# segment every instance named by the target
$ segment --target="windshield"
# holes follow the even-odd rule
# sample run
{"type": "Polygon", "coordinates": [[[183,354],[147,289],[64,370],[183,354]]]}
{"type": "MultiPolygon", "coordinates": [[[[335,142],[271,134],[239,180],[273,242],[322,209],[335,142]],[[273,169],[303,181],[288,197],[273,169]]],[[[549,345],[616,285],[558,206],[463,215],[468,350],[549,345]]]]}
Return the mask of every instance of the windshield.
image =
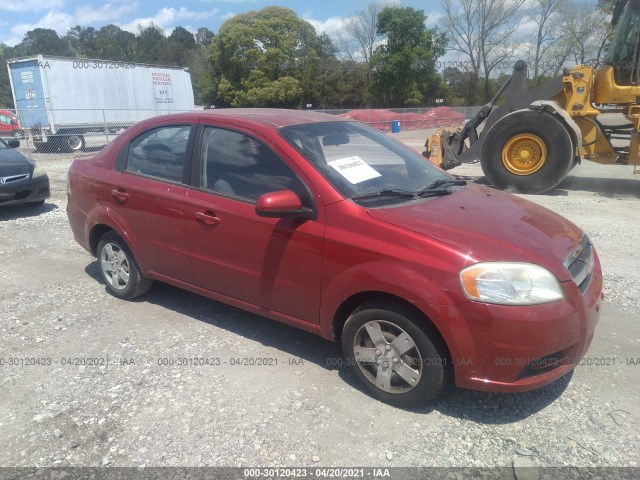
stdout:
{"type": "Polygon", "coordinates": [[[640,2],[634,0],[628,4],[621,19],[618,24],[617,29],[606,56],[605,63],[614,67],[614,71],[616,83],[620,85],[630,85],[640,83],[640,71],[638,68],[638,57],[640,53],[639,47],[640,39],[640,2]]]}
{"type": "Polygon", "coordinates": [[[330,122],[298,125],[280,128],[280,133],[290,143],[345,197],[363,201],[383,203],[411,200],[427,186],[450,181],[453,177],[440,170],[419,154],[390,138],[384,134],[358,122],[330,122]]]}

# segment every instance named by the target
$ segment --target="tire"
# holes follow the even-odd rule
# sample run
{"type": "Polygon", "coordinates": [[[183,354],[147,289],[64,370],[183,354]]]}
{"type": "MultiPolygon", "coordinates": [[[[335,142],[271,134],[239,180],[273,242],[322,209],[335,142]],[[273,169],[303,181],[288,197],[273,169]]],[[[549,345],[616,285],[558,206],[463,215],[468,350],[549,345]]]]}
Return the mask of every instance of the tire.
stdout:
{"type": "Polygon", "coordinates": [[[34,146],[36,151],[39,153],[54,153],[58,150],[59,146],[56,142],[50,140],[46,142],[34,142],[34,146]]]}
{"type": "Polygon", "coordinates": [[[567,175],[574,165],[574,143],[565,125],[553,115],[546,112],[527,110],[522,110],[509,115],[500,120],[491,128],[483,142],[481,157],[482,170],[489,181],[499,189],[508,189],[512,192],[534,194],[546,192],[559,184],[567,175]]]}
{"type": "Polygon", "coordinates": [[[114,232],[107,232],[101,238],[97,248],[97,258],[101,275],[110,293],[118,298],[130,300],[144,294],[151,288],[153,281],[142,276],[137,263],[131,251],[124,241],[114,232]]]}
{"type": "Polygon", "coordinates": [[[78,134],[73,134],[61,137],[61,146],[63,151],[70,153],[76,152],[84,150],[85,146],[85,140],[83,136],[78,134]]]}
{"type": "Polygon", "coordinates": [[[386,403],[403,408],[420,406],[426,404],[438,395],[446,383],[447,377],[447,356],[436,335],[428,333],[415,314],[407,309],[393,305],[370,303],[360,307],[350,315],[344,326],[342,336],[342,348],[346,363],[353,374],[358,377],[373,396],[386,403]],[[399,343],[393,343],[397,339],[408,341],[411,346],[403,352],[398,347],[399,343]]]}

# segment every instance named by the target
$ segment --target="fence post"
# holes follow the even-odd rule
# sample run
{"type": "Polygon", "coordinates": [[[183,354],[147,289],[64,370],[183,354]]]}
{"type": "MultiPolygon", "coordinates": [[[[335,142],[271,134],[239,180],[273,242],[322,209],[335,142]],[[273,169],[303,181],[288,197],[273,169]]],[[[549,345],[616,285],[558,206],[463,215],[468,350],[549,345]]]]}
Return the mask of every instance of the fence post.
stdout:
{"type": "Polygon", "coordinates": [[[105,135],[105,139],[106,143],[109,143],[109,137],[108,133],[109,133],[107,126],[106,118],[104,109],[102,109],[103,123],[103,130],[105,135]]]}

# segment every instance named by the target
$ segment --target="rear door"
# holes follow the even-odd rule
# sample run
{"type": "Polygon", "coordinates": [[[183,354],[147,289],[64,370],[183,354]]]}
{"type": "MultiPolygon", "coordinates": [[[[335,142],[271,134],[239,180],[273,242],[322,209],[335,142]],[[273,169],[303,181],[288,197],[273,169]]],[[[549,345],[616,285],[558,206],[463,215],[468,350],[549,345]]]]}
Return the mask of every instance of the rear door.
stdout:
{"type": "Polygon", "coordinates": [[[194,175],[196,187],[188,193],[189,210],[187,220],[196,284],[220,294],[298,319],[318,324],[320,300],[322,249],[325,224],[324,209],[314,204],[312,191],[266,140],[259,140],[248,133],[235,129],[206,125],[202,126],[194,156],[194,175]],[[305,206],[316,209],[318,214],[315,220],[267,218],[257,216],[255,208],[257,198],[264,193],[285,189],[294,190],[301,198],[305,206]]]}
{"type": "Polygon", "coordinates": [[[105,197],[116,218],[122,222],[130,241],[135,244],[143,269],[191,283],[193,274],[190,264],[186,227],[186,217],[187,211],[186,196],[188,189],[187,183],[190,173],[190,159],[195,129],[190,123],[157,126],[138,135],[121,151],[116,162],[116,168],[107,179],[105,197]]]}

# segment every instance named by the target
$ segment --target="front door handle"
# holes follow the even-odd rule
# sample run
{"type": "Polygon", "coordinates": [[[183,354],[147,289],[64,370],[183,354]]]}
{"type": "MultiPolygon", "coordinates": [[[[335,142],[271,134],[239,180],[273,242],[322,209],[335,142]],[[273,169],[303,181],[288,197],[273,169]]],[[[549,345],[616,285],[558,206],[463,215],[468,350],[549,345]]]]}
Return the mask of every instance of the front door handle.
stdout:
{"type": "Polygon", "coordinates": [[[213,212],[209,211],[195,213],[197,221],[201,222],[207,225],[214,226],[219,224],[220,220],[213,212]]]}
{"type": "Polygon", "coordinates": [[[128,200],[129,196],[130,195],[123,190],[124,189],[119,188],[117,189],[112,189],[111,194],[119,204],[123,204],[128,200]]]}

